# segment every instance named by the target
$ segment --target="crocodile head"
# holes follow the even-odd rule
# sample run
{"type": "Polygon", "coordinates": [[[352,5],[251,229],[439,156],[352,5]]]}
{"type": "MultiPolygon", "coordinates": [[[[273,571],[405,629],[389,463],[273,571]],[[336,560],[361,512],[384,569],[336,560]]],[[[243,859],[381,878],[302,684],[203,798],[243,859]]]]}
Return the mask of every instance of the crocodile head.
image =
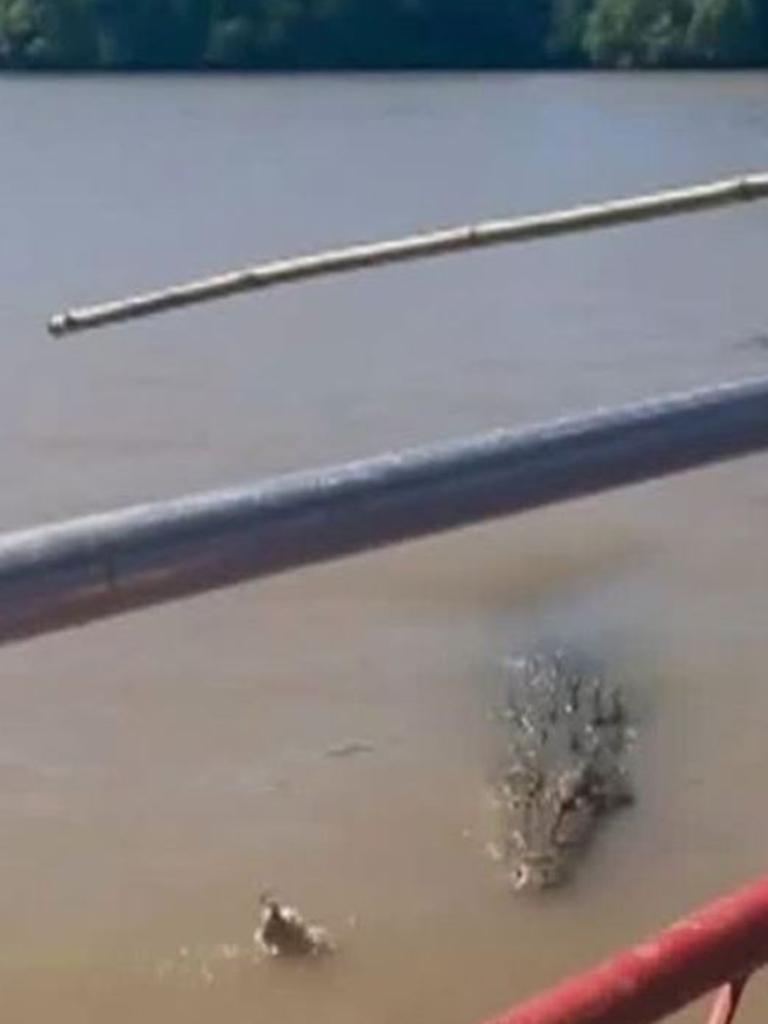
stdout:
{"type": "Polygon", "coordinates": [[[600,801],[591,795],[584,765],[550,770],[511,770],[500,785],[500,803],[503,813],[503,851],[510,882],[515,891],[549,889],[567,881],[574,854],[587,840],[600,810],[600,801]]]}
{"type": "Polygon", "coordinates": [[[495,787],[495,803],[500,813],[499,851],[514,891],[547,889],[567,881],[577,854],[586,846],[601,816],[630,799],[624,760],[628,730],[623,703],[616,688],[608,684],[603,677],[562,654],[538,655],[515,662],[516,672],[503,716],[506,725],[505,754],[495,787]]]}

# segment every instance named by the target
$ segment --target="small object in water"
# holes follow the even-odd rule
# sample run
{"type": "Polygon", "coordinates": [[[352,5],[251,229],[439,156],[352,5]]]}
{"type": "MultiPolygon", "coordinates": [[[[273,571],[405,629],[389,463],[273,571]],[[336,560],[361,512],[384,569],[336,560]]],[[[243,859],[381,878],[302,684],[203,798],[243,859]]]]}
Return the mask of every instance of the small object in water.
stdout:
{"type": "Polygon", "coordinates": [[[263,893],[260,898],[260,923],[254,934],[254,940],[259,947],[270,956],[293,957],[291,958],[322,955],[333,951],[333,946],[326,930],[320,926],[307,924],[296,909],[281,903],[268,893],[263,893]]]}
{"type": "Polygon", "coordinates": [[[351,741],[336,745],[326,750],[325,756],[336,758],[343,758],[372,752],[374,748],[371,744],[363,741],[351,740],[351,741]]]}

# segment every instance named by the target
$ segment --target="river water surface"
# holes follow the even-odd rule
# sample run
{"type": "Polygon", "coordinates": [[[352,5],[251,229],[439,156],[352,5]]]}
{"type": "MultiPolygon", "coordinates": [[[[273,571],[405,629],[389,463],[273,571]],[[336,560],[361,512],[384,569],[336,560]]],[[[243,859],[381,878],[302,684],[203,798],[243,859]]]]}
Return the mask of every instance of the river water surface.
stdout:
{"type": "MultiPolygon", "coordinates": [[[[765,458],[755,458],[258,583],[2,650],[0,660],[0,984],[3,1024],[274,1022],[332,1024],[470,1024],[765,869],[768,846],[768,668],[768,482],[765,458]],[[542,636],[574,640],[605,655],[629,684],[640,734],[634,763],[639,802],[602,833],[569,888],[540,900],[514,899],[484,848],[483,793],[493,765],[488,714],[503,682],[503,660],[542,636]],[[193,961],[222,942],[248,944],[259,890],[269,886],[328,925],[341,942],[340,955],[311,970],[273,964],[209,984],[175,970],[183,946],[193,961]],[[159,980],[153,966],[170,959],[170,976],[159,980]]],[[[3,186],[0,273],[2,528],[11,528],[244,480],[768,371],[768,204],[305,284],[56,342],[43,332],[49,312],[270,258],[463,221],[553,208],[768,167],[768,76],[747,75],[607,75],[3,78],[0,87],[3,186]]],[[[740,1020],[764,1021],[768,988],[755,983],[740,1020]]]]}

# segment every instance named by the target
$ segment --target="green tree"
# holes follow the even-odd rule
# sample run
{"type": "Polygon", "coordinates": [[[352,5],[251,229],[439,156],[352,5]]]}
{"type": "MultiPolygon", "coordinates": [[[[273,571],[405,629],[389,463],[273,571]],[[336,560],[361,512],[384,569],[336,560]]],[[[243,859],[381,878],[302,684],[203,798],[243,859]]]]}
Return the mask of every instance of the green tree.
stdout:
{"type": "Polygon", "coordinates": [[[96,42],[93,23],[86,0],[0,0],[0,54],[5,62],[17,66],[37,67],[88,66],[95,60],[96,42]]]}
{"type": "Polygon", "coordinates": [[[101,67],[182,67],[199,66],[203,59],[211,27],[212,9],[211,0],[130,0],[91,0],[98,44],[98,57],[101,67]]]}
{"type": "Polygon", "coordinates": [[[267,68],[276,67],[519,67],[588,63],[612,66],[698,64],[747,64],[768,61],[768,0],[0,0],[0,64],[17,67],[189,68],[202,66],[267,68]]]}
{"type": "Polygon", "coordinates": [[[291,34],[305,13],[303,0],[219,0],[214,9],[214,17],[206,54],[207,61],[217,66],[280,66],[285,60],[285,52],[289,45],[291,34]]]}
{"type": "Polygon", "coordinates": [[[686,38],[686,45],[692,57],[711,63],[733,65],[757,63],[766,56],[765,26],[763,20],[763,13],[752,0],[700,0],[696,5],[686,38]]]}
{"type": "Polygon", "coordinates": [[[550,13],[550,0],[475,0],[474,4],[462,0],[422,0],[421,15],[426,24],[426,35],[432,42],[432,47],[439,63],[458,65],[507,67],[512,66],[533,66],[542,63],[545,55],[550,13]]]}
{"type": "Polygon", "coordinates": [[[690,0],[597,0],[587,20],[583,46],[591,61],[598,65],[623,67],[672,65],[684,62],[686,32],[691,15],[690,0]]]}
{"type": "Polygon", "coordinates": [[[550,19],[546,44],[547,55],[557,63],[580,64],[586,61],[584,46],[584,39],[589,16],[595,0],[554,0],[550,19]]]}

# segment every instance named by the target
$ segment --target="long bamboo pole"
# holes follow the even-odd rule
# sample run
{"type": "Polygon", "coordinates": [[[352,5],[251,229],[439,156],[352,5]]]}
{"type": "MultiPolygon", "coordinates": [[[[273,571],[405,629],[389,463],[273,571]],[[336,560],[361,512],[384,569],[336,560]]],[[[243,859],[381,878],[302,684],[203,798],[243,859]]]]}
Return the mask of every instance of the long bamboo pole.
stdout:
{"type": "Polygon", "coordinates": [[[768,197],[768,173],[757,173],[711,183],[547,213],[493,221],[445,229],[400,239],[361,245],[262,264],[124,299],[67,311],[52,316],[47,327],[52,334],[58,336],[110,323],[131,319],[252,290],[265,288],[327,274],[336,274],[397,262],[414,260],[507,243],[519,242],[693,212],[725,205],[768,197]]]}
{"type": "Polygon", "coordinates": [[[135,507],[0,536],[0,642],[18,639],[258,577],[653,478],[768,448],[768,377],[665,398],[519,431],[502,429],[482,436],[382,456],[233,489],[135,507]]]}

